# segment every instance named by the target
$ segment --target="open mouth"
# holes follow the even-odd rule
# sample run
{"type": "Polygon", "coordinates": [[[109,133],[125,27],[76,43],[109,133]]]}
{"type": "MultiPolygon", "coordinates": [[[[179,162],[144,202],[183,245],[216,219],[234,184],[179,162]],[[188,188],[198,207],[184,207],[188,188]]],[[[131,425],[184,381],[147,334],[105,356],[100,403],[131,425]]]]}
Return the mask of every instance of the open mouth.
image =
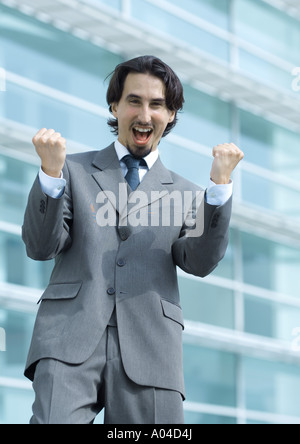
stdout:
{"type": "Polygon", "coordinates": [[[133,127],[133,136],[136,144],[140,145],[144,145],[148,143],[150,139],[153,132],[153,129],[151,128],[144,128],[136,126],[137,127],[133,127]]]}

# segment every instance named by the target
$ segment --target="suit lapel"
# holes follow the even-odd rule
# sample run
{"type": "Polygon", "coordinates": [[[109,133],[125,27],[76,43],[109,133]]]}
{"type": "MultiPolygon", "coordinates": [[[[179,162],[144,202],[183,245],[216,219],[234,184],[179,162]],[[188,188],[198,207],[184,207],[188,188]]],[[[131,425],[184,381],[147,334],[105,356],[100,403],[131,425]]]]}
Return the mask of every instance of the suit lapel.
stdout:
{"type": "Polygon", "coordinates": [[[92,175],[115,209],[120,215],[120,221],[124,219],[131,213],[139,210],[144,207],[149,205],[165,196],[169,192],[166,185],[173,184],[173,180],[171,174],[163,165],[159,158],[147,173],[138,187],[134,192],[128,193],[129,188],[127,183],[123,176],[120,166],[119,160],[115,151],[114,143],[107,148],[96,153],[95,157],[92,163],[98,169],[92,175]]]}
{"type": "Polygon", "coordinates": [[[98,170],[92,174],[93,177],[107,197],[117,212],[123,212],[127,204],[128,193],[127,192],[127,183],[124,178],[121,170],[119,160],[115,151],[114,143],[107,148],[98,152],[97,153],[92,163],[98,170]]]}

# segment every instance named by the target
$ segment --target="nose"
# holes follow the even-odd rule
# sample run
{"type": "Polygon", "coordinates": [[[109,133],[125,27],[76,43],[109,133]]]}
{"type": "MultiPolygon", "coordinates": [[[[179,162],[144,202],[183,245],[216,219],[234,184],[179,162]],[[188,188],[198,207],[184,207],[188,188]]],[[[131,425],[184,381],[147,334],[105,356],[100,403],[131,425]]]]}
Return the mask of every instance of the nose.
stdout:
{"type": "Polygon", "coordinates": [[[150,107],[146,104],[140,108],[139,119],[141,124],[142,123],[143,125],[147,125],[151,124],[151,111],[150,107]]]}

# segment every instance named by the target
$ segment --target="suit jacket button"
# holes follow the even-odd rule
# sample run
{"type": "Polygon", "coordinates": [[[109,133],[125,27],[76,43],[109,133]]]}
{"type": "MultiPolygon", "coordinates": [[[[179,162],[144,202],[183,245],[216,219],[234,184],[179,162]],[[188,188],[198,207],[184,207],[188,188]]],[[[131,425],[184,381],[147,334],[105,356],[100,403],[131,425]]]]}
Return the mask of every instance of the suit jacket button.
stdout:
{"type": "Polygon", "coordinates": [[[218,224],[219,216],[219,214],[218,214],[214,215],[214,216],[212,220],[211,226],[212,228],[216,228],[218,224]]]}
{"type": "Polygon", "coordinates": [[[124,259],[119,259],[117,262],[117,264],[120,268],[121,267],[125,266],[126,262],[124,259]]]}
{"type": "Polygon", "coordinates": [[[119,234],[122,241],[126,241],[130,235],[130,230],[129,228],[125,226],[120,226],[122,227],[118,227],[119,234]]]}
{"type": "Polygon", "coordinates": [[[111,288],[108,289],[107,292],[109,295],[114,295],[115,293],[115,289],[111,287],[111,288]]]}

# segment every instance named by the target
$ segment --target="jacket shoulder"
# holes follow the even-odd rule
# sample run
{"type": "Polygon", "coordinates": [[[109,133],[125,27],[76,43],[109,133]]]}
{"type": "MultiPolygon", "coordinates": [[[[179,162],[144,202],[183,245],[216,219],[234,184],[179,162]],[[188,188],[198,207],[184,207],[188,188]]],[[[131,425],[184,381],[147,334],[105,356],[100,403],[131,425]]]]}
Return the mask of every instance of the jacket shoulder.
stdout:
{"type": "Polygon", "coordinates": [[[96,150],[92,150],[94,151],[80,152],[82,153],[67,154],[66,159],[66,160],[68,164],[75,163],[81,163],[79,164],[86,163],[91,163],[93,160],[98,151],[96,150]]]}
{"type": "Polygon", "coordinates": [[[109,163],[115,154],[115,151],[112,144],[104,149],[97,149],[89,151],[72,154],[68,154],[66,157],[66,165],[67,169],[71,172],[71,171],[78,172],[78,168],[81,170],[85,170],[86,172],[90,172],[94,170],[96,166],[104,161],[109,163]]]}
{"type": "Polygon", "coordinates": [[[182,176],[171,170],[168,170],[173,180],[174,185],[175,189],[177,187],[181,190],[191,190],[195,192],[198,191],[204,191],[204,190],[201,186],[194,183],[182,176]]]}

